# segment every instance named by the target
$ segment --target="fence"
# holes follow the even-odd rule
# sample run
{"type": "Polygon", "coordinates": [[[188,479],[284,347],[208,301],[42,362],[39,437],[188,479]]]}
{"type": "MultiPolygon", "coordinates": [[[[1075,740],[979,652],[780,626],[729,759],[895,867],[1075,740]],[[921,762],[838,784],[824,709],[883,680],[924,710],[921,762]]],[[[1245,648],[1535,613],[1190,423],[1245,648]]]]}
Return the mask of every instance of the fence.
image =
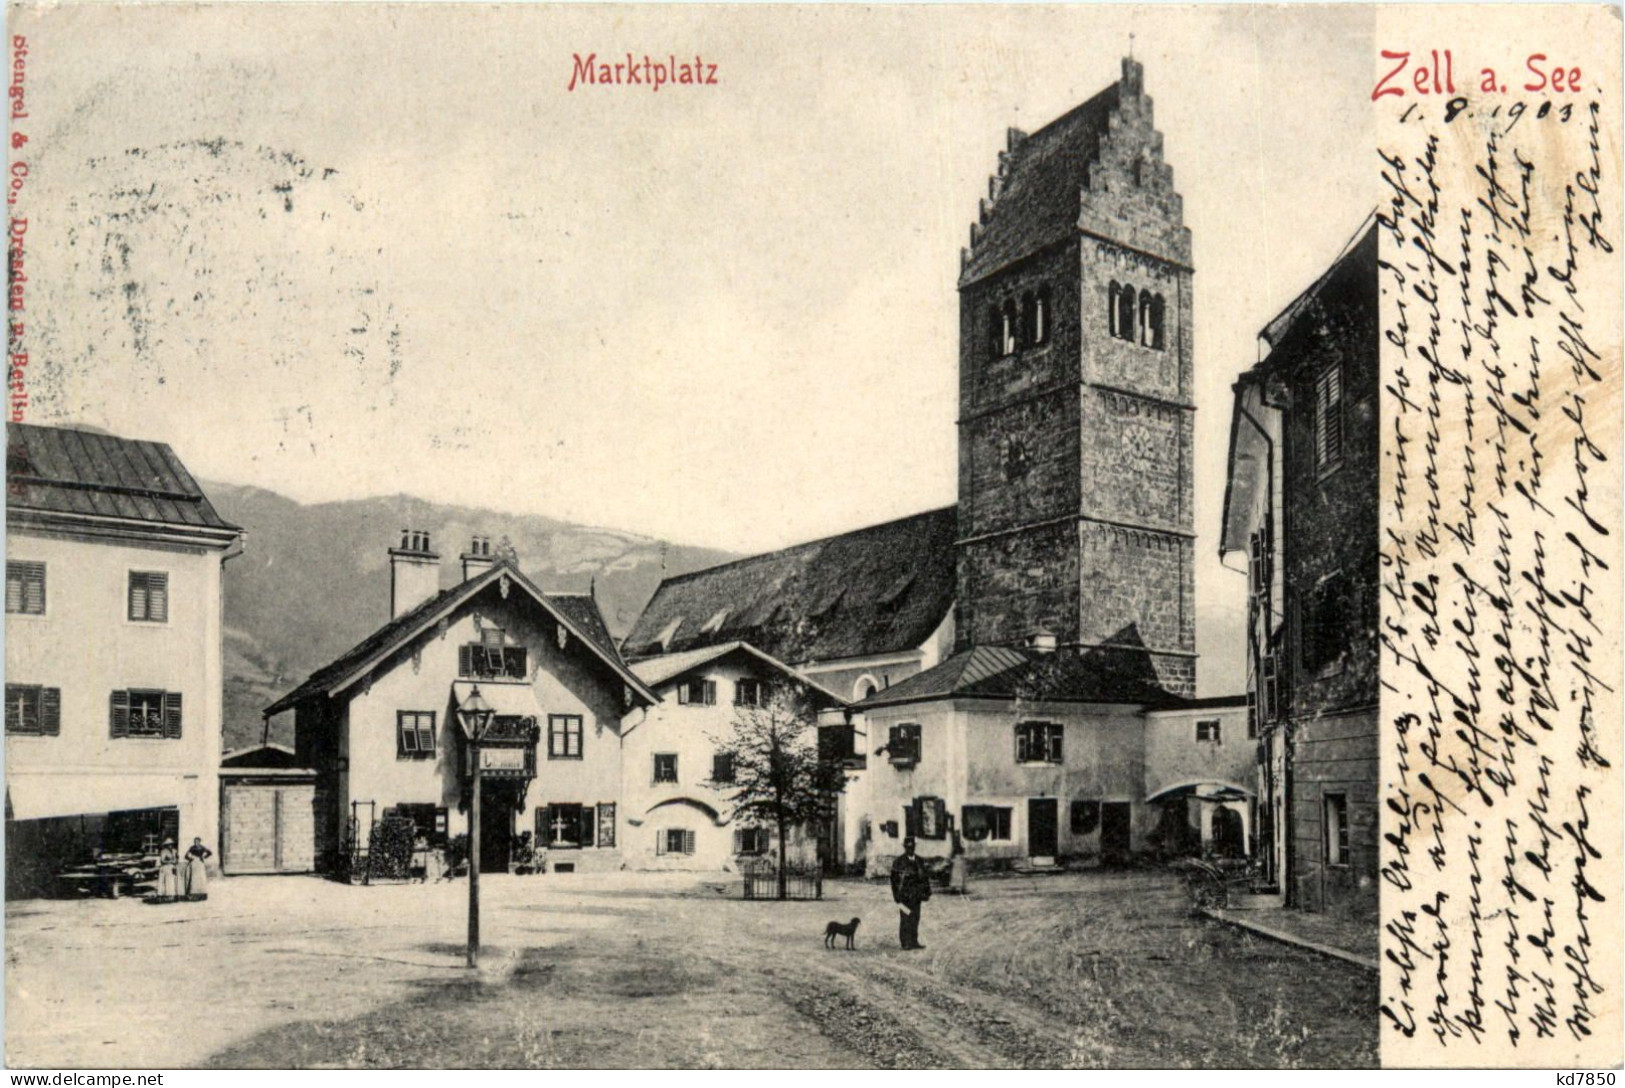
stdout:
{"type": "MultiPolygon", "coordinates": [[[[746,864],[742,871],[743,899],[770,900],[779,899],[780,877],[778,869],[770,862],[759,861],[746,864]]],[[[808,868],[788,867],[784,874],[785,898],[795,900],[821,900],[823,875],[820,867],[815,865],[808,868]]]]}

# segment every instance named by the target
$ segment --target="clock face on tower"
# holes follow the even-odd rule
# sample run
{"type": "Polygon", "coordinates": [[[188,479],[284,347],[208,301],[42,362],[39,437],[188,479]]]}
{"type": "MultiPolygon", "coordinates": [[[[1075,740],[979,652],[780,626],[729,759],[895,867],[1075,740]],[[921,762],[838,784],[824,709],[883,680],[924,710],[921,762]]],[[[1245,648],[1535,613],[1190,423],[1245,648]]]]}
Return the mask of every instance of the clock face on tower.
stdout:
{"type": "Polygon", "coordinates": [[[1156,437],[1150,428],[1142,422],[1129,422],[1124,426],[1121,439],[1123,447],[1133,461],[1143,461],[1153,457],[1156,447],[1156,437]]]}

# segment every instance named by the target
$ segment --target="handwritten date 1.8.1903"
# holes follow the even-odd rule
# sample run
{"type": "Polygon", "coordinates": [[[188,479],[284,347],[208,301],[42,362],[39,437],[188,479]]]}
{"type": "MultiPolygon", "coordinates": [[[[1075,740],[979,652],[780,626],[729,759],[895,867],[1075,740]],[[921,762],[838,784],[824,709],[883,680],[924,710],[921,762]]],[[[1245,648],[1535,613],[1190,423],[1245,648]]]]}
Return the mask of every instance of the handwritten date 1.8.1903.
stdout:
{"type": "MultiPolygon", "coordinates": [[[[1410,93],[1420,96],[1457,96],[1455,57],[1452,50],[1405,51],[1384,49],[1379,53],[1384,62],[1384,72],[1373,88],[1370,100],[1375,101],[1391,96],[1404,98],[1410,93]]],[[[1531,93],[1574,94],[1581,92],[1582,70],[1577,65],[1557,63],[1543,53],[1536,52],[1525,57],[1520,90],[1531,93]]],[[[1480,71],[1475,87],[1481,95],[1500,95],[1510,92],[1508,82],[1492,67],[1483,67],[1480,71]]],[[[1463,72],[1470,70],[1463,64],[1463,72]]]]}

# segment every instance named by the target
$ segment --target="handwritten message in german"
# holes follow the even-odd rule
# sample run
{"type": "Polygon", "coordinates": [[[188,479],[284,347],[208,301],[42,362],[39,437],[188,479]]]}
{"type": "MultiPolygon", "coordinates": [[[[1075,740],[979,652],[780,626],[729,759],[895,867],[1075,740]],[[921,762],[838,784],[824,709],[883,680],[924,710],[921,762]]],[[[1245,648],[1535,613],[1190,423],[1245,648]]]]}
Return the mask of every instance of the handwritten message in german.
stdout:
{"type": "Polygon", "coordinates": [[[1470,78],[1380,100],[1379,282],[1382,322],[1381,623],[1384,739],[1382,1002],[1385,1065],[1594,1065],[1619,1061],[1619,916],[1620,300],[1619,111],[1617,72],[1579,75],[1525,94],[1495,78],[1470,78]]]}

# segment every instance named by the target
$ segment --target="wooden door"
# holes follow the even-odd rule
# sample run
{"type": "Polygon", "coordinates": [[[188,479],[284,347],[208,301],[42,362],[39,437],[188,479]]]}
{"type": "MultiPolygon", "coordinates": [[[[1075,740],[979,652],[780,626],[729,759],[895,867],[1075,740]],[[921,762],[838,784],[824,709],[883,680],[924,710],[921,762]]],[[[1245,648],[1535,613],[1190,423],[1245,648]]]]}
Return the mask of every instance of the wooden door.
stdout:
{"type": "Polygon", "coordinates": [[[1029,799],[1028,812],[1028,832],[1029,856],[1054,858],[1058,849],[1058,800],[1053,798],[1029,799]]]}

